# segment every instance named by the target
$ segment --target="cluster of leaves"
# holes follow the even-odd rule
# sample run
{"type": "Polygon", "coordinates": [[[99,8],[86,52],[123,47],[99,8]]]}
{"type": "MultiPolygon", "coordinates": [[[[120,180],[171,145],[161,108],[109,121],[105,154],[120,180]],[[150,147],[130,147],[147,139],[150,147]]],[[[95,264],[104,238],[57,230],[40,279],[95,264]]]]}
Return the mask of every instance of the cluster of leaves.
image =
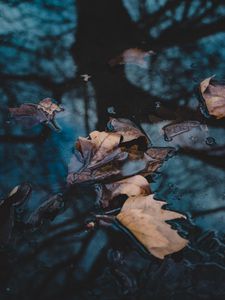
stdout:
{"type": "Polygon", "coordinates": [[[99,201],[106,212],[109,209],[115,208],[118,197],[125,195],[127,198],[121,209],[121,202],[118,208],[120,211],[118,214],[110,217],[102,216],[97,216],[98,220],[106,220],[112,222],[119,222],[119,225],[126,228],[150,253],[162,260],[166,255],[179,251],[187,244],[187,240],[183,239],[166,221],[185,217],[178,213],[166,210],[162,208],[165,202],[154,200],[148,182],[145,177],[151,174],[158,169],[171,152],[172,148],[166,148],[148,147],[148,139],[142,131],[132,122],[126,119],[118,119],[112,118],[107,125],[107,130],[103,132],[93,131],[88,138],[79,138],[75,146],[75,150],[69,166],[69,174],[67,178],[68,185],[87,182],[95,184],[96,189],[99,201]]]}
{"type": "MultiPolygon", "coordinates": [[[[188,241],[181,237],[176,230],[171,228],[167,221],[179,218],[186,218],[182,214],[164,209],[165,202],[154,199],[147,178],[158,169],[165,160],[172,155],[175,149],[166,147],[153,147],[148,137],[138,126],[128,119],[121,119],[111,118],[107,125],[106,130],[102,132],[96,131],[91,132],[87,138],[79,137],[76,142],[74,151],[68,169],[67,183],[69,187],[78,184],[93,184],[96,192],[98,201],[104,213],[95,217],[98,224],[112,223],[121,228],[153,255],[161,259],[167,255],[176,252],[185,247],[188,241]]],[[[59,127],[55,121],[55,114],[65,110],[48,97],[36,104],[30,103],[23,104],[17,108],[9,108],[11,115],[18,121],[25,125],[32,126],[43,123],[59,131],[59,127]]],[[[16,207],[22,205],[31,192],[31,185],[23,184],[14,189],[9,195],[0,201],[0,243],[7,243],[10,238],[14,222],[14,211],[16,207]]],[[[220,119],[225,117],[225,109],[224,84],[216,81],[211,77],[201,82],[199,88],[200,94],[208,114],[220,119]]],[[[28,219],[27,223],[35,227],[41,225],[45,219],[53,219],[60,211],[64,204],[63,195],[58,194],[51,197],[38,208],[28,219]]],[[[137,64],[144,66],[146,57],[153,54],[151,51],[145,52],[135,48],[127,50],[121,55],[110,62],[111,67],[117,64],[137,64]]],[[[188,121],[172,123],[163,127],[164,136],[167,141],[171,141],[176,136],[203,125],[198,121],[190,120],[188,121]]],[[[94,223],[88,225],[90,229],[96,225],[94,223]]]]}

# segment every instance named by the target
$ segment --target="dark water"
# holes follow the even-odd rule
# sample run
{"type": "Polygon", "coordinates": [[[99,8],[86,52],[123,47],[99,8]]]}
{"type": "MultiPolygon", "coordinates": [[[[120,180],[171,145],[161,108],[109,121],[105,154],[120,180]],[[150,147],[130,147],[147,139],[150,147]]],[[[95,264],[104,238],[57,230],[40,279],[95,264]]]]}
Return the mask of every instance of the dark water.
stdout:
{"type": "Polygon", "coordinates": [[[204,1],[104,0],[54,0],[18,1],[0,1],[0,151],[0,190],[2,197],[17,184],[27,181],[33,185],[32,199],[17,213],[17,220],[11,245],[0,249],[0,299],[103,299],[225,299],[225,241],[224,236],[225,218],[224,151],[217,152],[212,149],[225,146],[225,124],[223,120],[208,119],[199,112],[198,106],[199,102],[195,90],[200,81],[216,73],[218,79],[224,79],[225,48],[224,1],[204,1]],[[81,225],[95,208],[95,195],[91,188],[80,188],[73,192],[67,209],[54,220],[34,231],[24,231],[23,222],[38,205],[53,194],[64,191],[68,164],[76,138],[87,135],[93,129],[104,129],[108,116],[115,112],[115,116],[132,118],[145,130],[154,146],[171,146],[180,149],[174,157],[168,160],[154,176],[151,186],[157,197],[166,201],[169,208],[187,214],[188,221],[177,224],[182,234],[190,239],[189,246],[179,253],[160,261],[152,257],[143,256],[122,234],[111,229],[101,229],[87,234],[75,235],[81,225]],[[62,131],[57,133],[42,125],[27,129],[9,119],[8,108],[26,102],[35,102],[46,97],[51,97],[59,101],[66,110],[56,117],[62,131]],[[108,62],[126,49],[137,47],[146,50],[153,50],[156,54],[149,57],[145,67],[132,64],[110,67],[108,62]],[[191,120],[199,120],[204,126],[175,137],[170,141],[165,141],[161,128],[173,120],[191,120]],[[92,75],[88,82],[83,81],[82,74],[92,75]]]}

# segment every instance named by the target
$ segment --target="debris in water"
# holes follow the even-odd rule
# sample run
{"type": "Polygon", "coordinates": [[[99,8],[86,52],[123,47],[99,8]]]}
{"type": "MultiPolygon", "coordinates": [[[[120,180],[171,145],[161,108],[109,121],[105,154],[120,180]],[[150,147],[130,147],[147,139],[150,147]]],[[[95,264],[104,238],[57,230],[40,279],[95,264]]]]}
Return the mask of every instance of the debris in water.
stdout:
{"type": "Polygon", "coordinates": [[[201,125],[201,123],[197,121],[187,121],[183,122],[169,124],[167,125],[162,128],[164,132],[164,139],[167,141],[172,141],[173,137],[174,137],[181,134],[189,131],[193,128],[200,127],[201,125]]]}

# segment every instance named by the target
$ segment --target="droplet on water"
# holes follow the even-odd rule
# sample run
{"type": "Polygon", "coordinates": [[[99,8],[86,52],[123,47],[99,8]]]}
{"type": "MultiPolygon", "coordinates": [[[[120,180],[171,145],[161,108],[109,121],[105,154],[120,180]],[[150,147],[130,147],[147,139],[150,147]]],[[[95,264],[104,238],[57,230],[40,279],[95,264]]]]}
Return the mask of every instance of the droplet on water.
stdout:
{"type": "Polygon", "coordinates": [[[107,108],[107,112],[110,114],[116,114],[115,109],[113,106],[111,106],[107,108]]]}
{"type": "Polygon", "coordinates": [[[205,141],[206,144],[210,146],[212,146],[216,144],[216,142],[214,138],[212,137],[207,137],[205,141]]]}

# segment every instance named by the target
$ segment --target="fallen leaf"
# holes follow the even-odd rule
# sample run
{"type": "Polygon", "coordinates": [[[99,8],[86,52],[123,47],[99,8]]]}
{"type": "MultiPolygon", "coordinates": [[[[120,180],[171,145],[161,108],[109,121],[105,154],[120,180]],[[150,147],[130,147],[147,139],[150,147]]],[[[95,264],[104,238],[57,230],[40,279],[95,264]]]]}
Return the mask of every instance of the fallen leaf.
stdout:
{"type": "Polygon", "coordinates": [[[45,220],[53,220],[56,216],[62,209],[64,207],[64,203],[63,198],[61,194],[56,194],[51,197],[39,206],[31,215],[28,220],[29,221],[27,222],[33,226],[38,226],[42,224],[45,220]]]}
{"type": "Polygon", "coordinates": [[[141,49],[137,48],[132,48],[125,50],[123,53],[118,56],[114,58],[109,61],[109,65],[112,66],[118,65],[131,64],[137,65],[143,68],[147,68],[148,66],[148,59],[151,55],[155,55],[156,54],[155,52],[151,50],[149,51],[145,51],[141,49]]]}
{"type": "Polygon", "coordinates": [[[94,131],[90,134],[89,138],[84,138],[80,137],[77,142],[75,146],[76,150],[69,165],[69,174],[67,178],[67,182],[71,184],[76,182],[76,183],[99,180],[116,175],[118,175],[119,171],[118,166],[122,163],[120,162],[124,160],[128,157],[128,153],[122,151],[119,147],[121,135],[115,133],[94,131]]]}
{"type": "Polygon", "coordinates": [[[102,205],[103,209],[104,208],[108,207],[111,201],[116,197],[120,195],[127,195],[129,198],[130,196],[147,195],[151,193],[148,181],[147,181],[143,176],[137,175],[122,180],[111,183],[105,184],[98,184],[95,186],[97,194],[98,200],[102,205]]]}
{"type": "Polygon", "coordinates": [[[214,76],[213,76],[203,80],[200,84],[200,91],[201,95],[205,102],[205,104],[210,115],[214,116],[218,119],[223,118],[225,117],[225,84],[222,84],[214,80],[214,76]]]}
{"type": "Polygon", "coordinates": [[[4,244],[8,242],[11,236],[11,234],[14,224],[14,208],[23,204],[28,198],[31,192],[31,186],[27,183],[25,183],[15,187],[9,194],[6,198],[0,200],[0,244],[4,244]]]}
{"type": "Polygon", "coordinates": [[[91,133],[89,138],[79,138],[75,146],[76,149],[69,165],[69,174],[66,181],[70,184],[89,182],[99,182],[112,180],[115,181],[138,174],[143,174],[148,175],[155,171],[162,163],[164,161],[171,150],[171,148],[150,148],[145,152],[138,149],[138,145],[133,145],[129,147],[124,146],[122,142],[122,136],[117,132],[103,132],[95,131],[91,133]]]}
{"type": "Polygon", "coordinates": [[[165,126],[162,128],[164,132],[164,137],[166,141],[172,141],[173,137],[189,131],[193,128],[202,126],[201,125],[201,123],[197,121],[183,121],[185,122],[180,122],[169,124],[165,126]]]}
{"type": "Polygon", "coordinates": [[[55,118],[56,113],[63,111],[64,109],[56,104],[49,98],[45,98],[37,104],[29,103],[23,104],[19,107],[15,108],[9,108],[9,110],[13,118],[18,121],[22,124],[28,127],[32,127],[38,124],[43,123],[48,125],[57,131],[61,130],[60,129],[56,123],[55,118]]]}
{"type": "Polygon", "coordinates": [[[136,124],[130,120],[129,119],[119,118],[110,118],[109,122],[107,124],[107,128],[108,130],[116,132],[122,136],[122,142],[124,142],[124,143],[136,140],[140,143],[142,142],[145,146],[147,146],[148,140],[147,136],[142,132],[140,128],[138,128],[136,124]]]}
{"type": "Polygon", "coordinates": [[[147,163],[147,168],[146,168],[140,173],[141,175],[146,176],[150,175],[156,171],[163,163],[168,157],[172,156],[174,152],[174,148],[170,147],[151,147],[145,153],[148,158],[151,158],[151,162],[150,159],[148,165],[147,163]]]}
{"type": "Polygon", "coordinates": [[[166,204],[166,202],[154,200],[153,195],[144,196],[129,197],[126,201],[122,208],[121,212],[116,217],[119,222],[131,232],[142,245],[153,255],[161,259],[163,259],[166,255],[174,253],[182,249],[187,245],[188,241],[180,236],[166,221],[181,218],[185,218],[185,216],[176,212],[170,211],[161,208],[166,204]]]}

